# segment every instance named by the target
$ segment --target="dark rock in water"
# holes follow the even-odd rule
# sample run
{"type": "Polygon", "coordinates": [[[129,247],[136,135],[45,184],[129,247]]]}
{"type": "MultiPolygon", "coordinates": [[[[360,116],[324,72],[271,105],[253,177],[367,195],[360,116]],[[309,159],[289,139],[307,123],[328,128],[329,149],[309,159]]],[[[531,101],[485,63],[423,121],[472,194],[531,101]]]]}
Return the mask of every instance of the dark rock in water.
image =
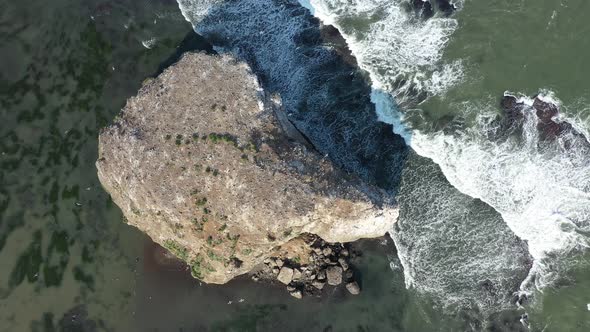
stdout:
{"type": "Polygon", "coordinates": [[[346,270],[345,275],[346,280],[348,281],[352,281],[354,276],[354,272],[350,269],[348,270],[346,270]]]}
{"type": "Polygon", "coordinates": [[[417,16],[425,20],[433,17],[436,12],[441,12],[443,16],[447,17],[453,14],[457,9],[455,5],[449,0],[434,0],[436,5],[437,6],[433,7],[432,2],[433,0],[411,0],[410,3],[411,8],[413,9],[417,16]]]}
{"type": "Polygon", "coordinates": [[[438,11],[439,11],[445,14],[445,16],[449,16],[455,12],[457,8],[455,6],[450,0],[436,0],[437,7],[438,11]]]}
{"type": "Polygon", "coordinates": [[[501,107],[504,113],[505,117],[505,126],[507,127],[520,126],[525,117],[523,112],[524,106],[522,103],[519,103],[516,97],[509,95],[505,95],[501,101],[501,107]]]}
{"type": "Polygon", "coordinates": [[[569,127],[565,122],[557,123],[554,119],[559,113],[557,105],[544,101],[537,96],[534,98],[533,107],[535,109],[538,120],[537,128],[541,134],[543,139],[548,140],[553,140],[564,133],[567,129],[571,130],[571,124],[569,127]]]}
{"type": "Polygon", "coordinates": [[[569,149],[574,143],[578,142],[583,146],[590,147],[590,144],[583,135],[576,130],[570,123],[557,119],[559,112],[559,106],[544,99],[538,95],[533,98],[532,106],[530,106],[518,101],[516,97],[509,95],[505,95],[502,99],[500,104],[504,114],[503,122],[500,127],[505,131],[509,128],[517,128],[522,129],[526,112],[534,112],[537,118],[537,129],[542,141],[553,141],[568,134],[572,134],[572,138],[564,141],[564,146],[569,149]]]}
{"type": "Polygon", "coordinates": [[[553,121],[553,117],[557,116],[559,112],[557,106],[551,103],[544,101],[537,96],[534,98],[533,107],[535,108],[537,116],[541,122],[546,123],[553,121]]]}
{"type": "MultiPolygon", "coordinates": [[[[518,101],[515,96],[509,95],[504,95],[501,101],[501,106],[504,111],[508,114],[515,113],[521,113],[522,111],[522,103],[518,103],[518,101]]],[[[522,114],[519,115],[522,116],[522,114]]]]}
{"type": "Polygon", "coordinates": [[[425,19],[431,18],[434,14],[432,6],[429,0],[412,0],[411,3],[412,6],[417,15],[422,18],[425,19]]]}

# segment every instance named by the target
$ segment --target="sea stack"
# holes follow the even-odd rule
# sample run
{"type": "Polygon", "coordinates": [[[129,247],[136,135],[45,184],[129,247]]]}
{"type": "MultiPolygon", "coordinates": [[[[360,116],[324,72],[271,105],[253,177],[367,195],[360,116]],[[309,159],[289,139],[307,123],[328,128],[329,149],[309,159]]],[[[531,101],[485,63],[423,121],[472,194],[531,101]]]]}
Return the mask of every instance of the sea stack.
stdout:
{"type": "MultiPolygon", "coordinates": [[[[380,237],[390,230],[398,215],[397,205],[386,193],[335,167],[325,156],[318,154],[299,131],[289,122],[281,106],[280,96],[268,96],[259,86],[256,77],[247,65],[227,55],[215,56],[189,52],[155,79],[146,80],[136,96],[131,98],[113,124],[101,132],[99,139],[99,158],[96,164],[100,181],[123,212],[128,223],[140,229],[187,264],[194,276],[204,282],[222,284],[259,266],[271,257],[283,257],[280,261],[303,266],[314,250],[286,250],[294,241],[313,233],[328,242],[348,242],[363,238],[380,237]]],[[[277,268],[283,282],[299,278],[299,271],[286,264],[277,268]]]]}

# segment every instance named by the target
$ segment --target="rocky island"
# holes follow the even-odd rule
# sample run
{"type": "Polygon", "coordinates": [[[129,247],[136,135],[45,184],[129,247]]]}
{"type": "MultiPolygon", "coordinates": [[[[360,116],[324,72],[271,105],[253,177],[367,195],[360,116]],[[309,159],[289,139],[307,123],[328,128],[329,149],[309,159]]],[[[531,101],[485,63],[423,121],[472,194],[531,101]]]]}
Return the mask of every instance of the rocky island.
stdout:
{"type": "Polygon", "coordinates": [[[96,164],[100,181],[123,212],[127,222],[141,230],[188,265],[193,276],[207,283],[223,284],[239,275],[252,272],[254,280],[275,278],[286,285],[293,296],[301,297],[303,293],[322,289],[325,283],[336,285],[348,280],[347,289],[355,295],[360,290],[348,266],[349,250],[340,243],[382,236],[389,231],[398,215],[397,206],[389,195],[334,166],[332,162],[318,152],[287,118],[278,95],[267,95],[260,87],[256,78],[247,65],[227,55],[215,56],[188,52],[175,64],[153,79],[146,80],[136,96],[132,97],[112,125],[102,131],[99,138],[99,158],[96,164]]]}

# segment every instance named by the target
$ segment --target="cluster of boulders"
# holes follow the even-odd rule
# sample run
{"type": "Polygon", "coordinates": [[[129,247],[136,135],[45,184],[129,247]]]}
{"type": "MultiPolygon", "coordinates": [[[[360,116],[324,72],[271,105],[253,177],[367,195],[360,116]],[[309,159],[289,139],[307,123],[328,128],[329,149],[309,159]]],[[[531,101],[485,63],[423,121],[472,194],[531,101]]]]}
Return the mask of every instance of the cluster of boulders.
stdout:
{"type": "Polygon", "coordinates": [[[289,293],[296,298],[301,298],[305,295],[319,296],[326,285],[337,287],[344,283],[349,293],[356,295],[360,293],[360,287],[351,268],[350,259],[356,254],[346,246],[340,243],[330,243],[323,241],[320,237],[310,236],[313,240],[309,242],[309,252],[304,261],[278,257],[267,258],[261,268],[252,275],[253,281],[270,281],[275,280],[287,286],[289,293]]]}

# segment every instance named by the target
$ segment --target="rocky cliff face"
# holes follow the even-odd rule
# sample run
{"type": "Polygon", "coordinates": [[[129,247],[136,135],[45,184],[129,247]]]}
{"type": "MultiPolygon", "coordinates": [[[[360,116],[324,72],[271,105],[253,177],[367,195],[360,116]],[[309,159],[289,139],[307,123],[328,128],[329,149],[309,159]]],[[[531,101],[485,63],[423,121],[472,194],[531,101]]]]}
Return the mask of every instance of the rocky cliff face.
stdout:
{"type": "Polygon", "coordinates": [[[154,79],[146,82],[136,97],[131,98],[114,123],[100,134],[97,167],[100,181],[127,218],[129,224],[140,229],[189,265],[194,276],[208,283],[224,283],[236,276],[247,272],[267,258],[275,255],[281,246],[305,233],[316,234],[329,242],[349,242],[361,238],[381,236],[390,229],[398,214],[395,204],[381,191],[334,167],[330,161],[315,152],[305,139],[290,123],[282,111],[279,96],[265,96],[248,67],[228,56],[210,56],[202,54],[185,54],[181,60],[154,79]]]}

